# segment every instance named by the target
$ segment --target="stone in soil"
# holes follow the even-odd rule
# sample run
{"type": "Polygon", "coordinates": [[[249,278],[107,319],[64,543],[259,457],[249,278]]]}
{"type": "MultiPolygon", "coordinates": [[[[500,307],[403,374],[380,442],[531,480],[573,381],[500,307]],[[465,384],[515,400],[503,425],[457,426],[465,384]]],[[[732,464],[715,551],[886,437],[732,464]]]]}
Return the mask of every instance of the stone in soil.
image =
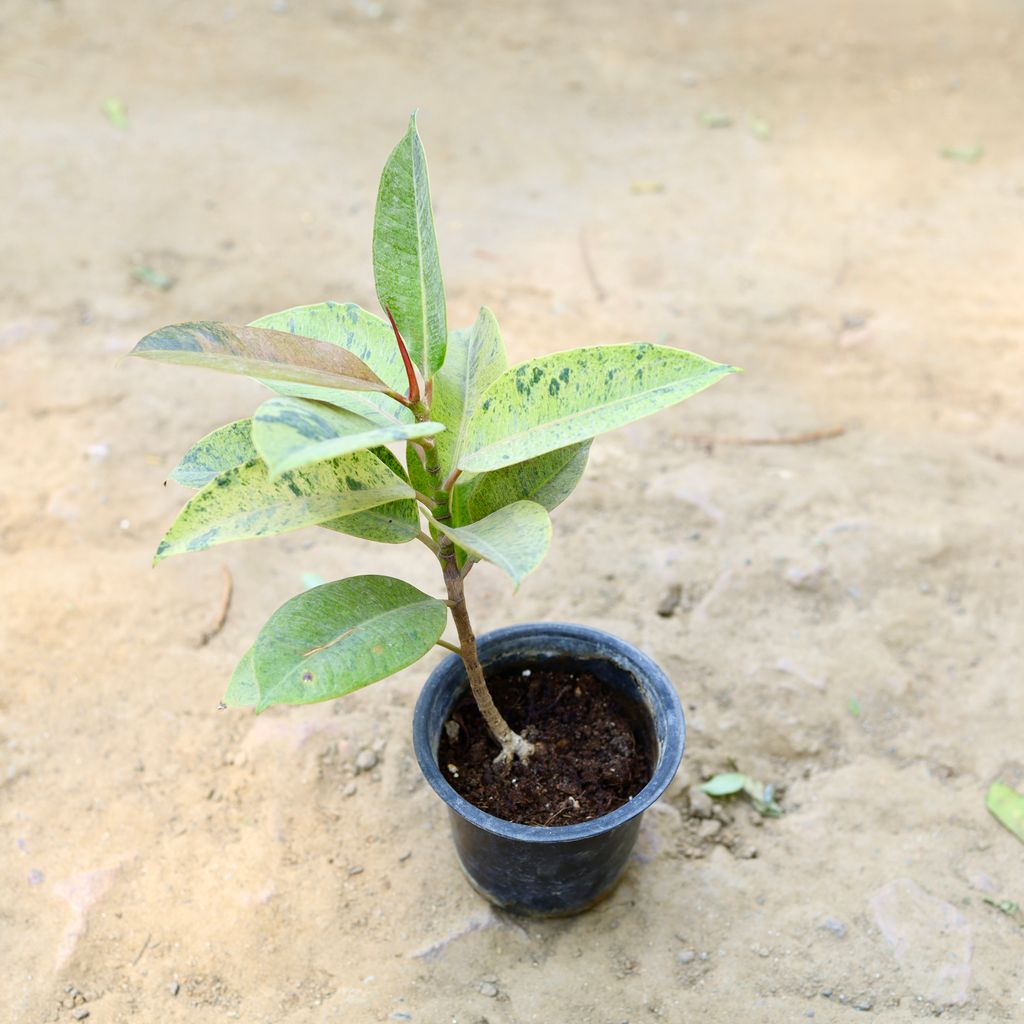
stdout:
{"type": "Polygon", "coordinates": [[[898,878],[877,890],[869,900],[869,905],[880,931],[889,945],[912,994],[940,1006],[961,1005],[967,1001],[971,980],[971,962],[973,947],[971,926],[956,907],[929,894],[909,878],[898,878]]]}

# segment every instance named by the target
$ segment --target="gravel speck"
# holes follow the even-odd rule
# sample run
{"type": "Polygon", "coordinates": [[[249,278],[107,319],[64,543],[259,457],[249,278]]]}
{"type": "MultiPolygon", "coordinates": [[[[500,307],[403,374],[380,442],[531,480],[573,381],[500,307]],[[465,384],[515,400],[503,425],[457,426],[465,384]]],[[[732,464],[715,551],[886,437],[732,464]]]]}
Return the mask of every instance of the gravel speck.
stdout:
{"type": "Polygon", "coordinates": [[[84,1020],[90,1016],[90,1011],[83,1007],[72,1010],[71,1016],[76,1020],[84,1020]]]}
{"type": "Polygon", "coordinates": [[[493,998],[497,996],[499,991],[496,985],[490,982],[484,982],[479,985],[479,990],[482,995],[493,998]]]}
{"type": "Polygon", "coordinates": [[[364,748],[358,752],[355,761],[355,767],[358,772],[366,772],[371,770],[378,764],[378,758],[376,753],[368,748],[364,748]]]}
{"type": "Polygon", "coordinates": [[[841,921],[833,917],[827,917],[820,923],[819,927],[832,933],[836,938],[841,939],[845,938],[847,931],[847,926],[841,921]]]}
{"type": "Polygon", "coordinates": [[[682,950],[677,953],[676,958],[679,963],[684,964],[688,964],[692,962],[696,959],[696,953],[692,950],[682,950]]]}

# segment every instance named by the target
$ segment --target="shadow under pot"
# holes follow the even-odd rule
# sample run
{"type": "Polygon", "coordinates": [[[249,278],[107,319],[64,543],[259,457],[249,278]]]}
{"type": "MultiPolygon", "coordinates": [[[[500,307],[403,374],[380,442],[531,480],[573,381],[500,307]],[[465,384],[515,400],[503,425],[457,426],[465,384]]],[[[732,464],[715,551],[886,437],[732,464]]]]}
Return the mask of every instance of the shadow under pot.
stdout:
{"type": "Polygon", "coordinates": [[[637,724],[638,738],[647,748],[653,773],[643,788],[615,811],[582,823],[550,827],[513,823],[489,814],[457,794],[438,767],[438,749],[444,724],[469,686],[460,657],[450,655],[431,673],[418,699],[414,713],[413,734],[415,753],[425,778],[448,807],[452,835],[460,864],[473,887],[493,904],[508,911],[535,916],[564,916],[584,911],[607,895],[621,878],[636,840],[643,812],[655,802],[674,777],[683,754],[686,724],[676,691],[662,670],[639,649],[605,632],[577,625],[542,623],[503,628],[478,638],[478,651],[485,673],[503,674],[547,664],[571,671],[587,671],[612,691],[637,724]]]}

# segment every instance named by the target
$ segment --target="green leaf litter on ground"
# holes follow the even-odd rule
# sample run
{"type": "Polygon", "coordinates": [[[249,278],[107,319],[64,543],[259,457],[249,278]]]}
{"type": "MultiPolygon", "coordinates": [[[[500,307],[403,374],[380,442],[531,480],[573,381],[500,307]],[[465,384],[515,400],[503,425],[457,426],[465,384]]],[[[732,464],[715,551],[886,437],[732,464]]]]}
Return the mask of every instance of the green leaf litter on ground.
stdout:
{"type": "Polygon", "coordinates": [[[135,278],[160,290],[169,291],[175,284],[175,280],[168,275],[148,265],[137,264],[132,266],[131,271],[135,278]]]}
{"type": "Polygon", "coordinates": [[[127,112],[124,103],[120,99],[111,97],[103,101],[101,108],[104,115],[113,126],[119,129],[123,129],[127,128],[128,122],[127,112]]]}
{"type": "Polygon", "coordinates": [[[966,163],[975,163],[979,161],[984,154],[984,148],[979,144],[972,145],[947,147],[941,149],[940,154],[944,159],[966,163]]]}
{"type": "Polygon", "coordinates": [[[1019,912],[1020,908],[1019,904],[1015,901],[1011,900],[995,900],[984,896],[983,902],[991,906],[1007,916],[1014,916],[1019,912]]]}
{"type": "Polygon", "coordinates": [[[996,781],[990,786],[986,795],[986,806],[989,811],[1000,823],[1021,840],[1024,841],[1024,796],[1003,783],[996,781]]]}
{"type": "Polygon", "coordinates": [[[861,713],[861,706],[859,700],[856,696],[851,696],[848,700],[847,705],[847,709],[850,715],[855,718],[859,718],[861,713]]]}
{"type": "Polygon", "coordinates": [[[742,791],[747,780],[746,776],[740,773],[722,773],[715,776],[701,786],[702,791],[711,797],[719,797],[736,794],[742,791]]]}
{"type": "Polygon", "coordinates": [[[763,783],[744,774],[743,773],[719,773],[701,786],[703,792],[715,798],[729,797],[741,793],[747,796],[753,807],[764,817],[781,817],[783,809],[774,801],[774,785],[763,783]]]}
{"type": "Polygon", "coordinates": [[[734,123],[734,118],[727,114],[714,111],[704,111],[699,116],[700,121],[704,127],[711,129],[720,129],[732,127],[734,123]]]}

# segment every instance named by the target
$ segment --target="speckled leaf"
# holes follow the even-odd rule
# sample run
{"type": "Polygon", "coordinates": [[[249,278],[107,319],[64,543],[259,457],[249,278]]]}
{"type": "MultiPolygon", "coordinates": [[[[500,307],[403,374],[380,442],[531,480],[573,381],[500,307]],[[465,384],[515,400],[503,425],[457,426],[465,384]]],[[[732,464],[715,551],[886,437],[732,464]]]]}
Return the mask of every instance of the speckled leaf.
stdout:
{"type": "Polygon", "coordinates": [[[230,707],[254,707],[259,701],[259,692],[254,672],[253,655],[254,648],[250,647],[243,656],[237,665],[232,675],[223,703],[230,707]]]}
{"type": "MultiPolygon", "coordinates": [[[[251,421],[243,420],[215,431],[196,444],[184,458],[172,478],[187,486],[198,488],[232,467],[241,465],[259,457],[251,439],[251,421]],[[238,437],[225,433],[223,444],[217,435],[229,431],[238,427],[238,437]]],[[[322,527],[353,536],[381,543],[398,544],[414,540],[422,529],[417,504],[413,498],[385,503],[366,510],[320,523],[322,527]]],[[[386,447],[378,446],[371,449],[375,456],[380,459],[401,479],[409,480],[402,465],[386,447]]]]}
{"type": "Polygon", "coordinates": [[[441,636],[447,621],[446,605],[400,580],[383,576],[359,576],[322,585],[296,596],[274,613],[259,635],[253,648],[253,666],[259,693],[257,712],[276,704],[306,704],[344,695],[405,668],[427,653],[441,636]]]}
{"type": "MultiPolygon", "coordinates": [[[[390,325],[355,304],[341,304],[329,301],[324,303],[292,308],[260,318],[251,325],[296,334],[340,347],[352,353],[362,361],[395,392],[404,394],[407,388],[407,379],[400,353],[390,325]]],[[[383,394],[371,392],[356,392],[276,381],[264,380],[265,384],[280,394],[319,400],[362,415],[374,422],[384,426],[415,421],[412,412],[383,394]]]]}
{"type": "Polygon", "coordinates": [[[279,397],[264,402],[253,417],[252,440],[259,454],[267,464],[271,479],[275,479],[283,473],[364,449],[406,439],[424,437],[443,432],[445,426],[436,422],[378,425],[358,414],[322,403],[299,398],[279,397]]]}
{"type": "Polygon", "coordinates": [[[466,427],[483,391],[507,369],[508,363],[504,345],[496,319],[490,310],[482,307],[473,328],[450,333],[445,362],[434,380],[432,415],[447,427],[446,433],[438,438],[437,447],[443,478],[447,478],[457,464],[465,438],[466,427]]]}
{"type": "Polygon", "coordinates": [[[410,443],[406,448],[406,464],[410,481],[413,487],[422,494],[431,495],[438,486],[441,481],[435,478],[428,473],[415,447],[410,443]]]}
{"type": "Polygon", "coordinates": [[[431,378],[444,362],[447,339],[446,306],[430,198],[427,165],[414,114],[410,119],[408,131],[390,155],[381,177],[374,220],[373,257],[377,295],[382,306],[391,311],[402,333],[413,361],[425,379],[431,378]]]}
{"type": "Polygon", "coordinates": [[[577,349],[541,357],[507,371],[484,392],[481,402],[469,423],[459,467],[474,472],[497,469],[598,435],[688,398],[736,369],[681,350],[643,343],[577,349]]]}
{"type": "Polygon", "coordinates": [[[457,526],[477,521],[500,508],[522,499],[537,502],[550,512],[569,496],[583,476],[592,442],[588,440],[519,463],[486,473],[465,475],[458,480],[452,492],[452,521],[457,526]]]}
{"type": "Polygon", "coordinates": [[[157,549],[155,562],[172,555],[201,550],[220,543],[282,533],[334,519],[339,516],[360,511],[413,495],[412,489],[371,452],[356,453],[302,470],[284,474],[277,482],[270,481],[265,464],[258,459],[226,471],[204,487],[185,506],[157,549]]]}
{"type": "Polygon", "coordinates": [[[432,520],[433,524],[473,558],[487,560],[500,568],[512,578],[517,589],[524,578],[538,566],[543,559],[550,543],[552,530],[549,515],[542,505],[530,501],[520,501],[504,507],[475,523],[457,528],[432,520]]]}
{"type": "Polygon", "coordinates": [[[137,344],[130,354],[169,363],[189,365],[253,377],[348,390],[383,392],[389,387],[364,363],[352,353],[340,347],[279,331],[209,322],[173,324],[148,335],[137,344]]]}
{"type": "MultiPolygon", "coordinates": [[[[396,544],[405,543],[415,539],[422,529],[418,505],[414,499],[403,499],[374,507],[358,513],[321,523],[321,527],[360,538],[381,543],[396,544]]],[[[388,448],[379,445],[370,450],[398,477],[407,482],[409,478],[400,462],[388,448]]]]}
{"type": "Polygon", "coordinates": [[[986,797],[986,805],[988,809],[999,822],[1021,840],[1024,841],[1024,795],[1017,792],[1010,787],[1001,782],[993,782],[989,788],[986,797]]]}
{"type": "Polygon", "coordinates": [[[190,448],[170,475],[170,479],[190,488],[200,488],[225,471],[256,458],[258,454],[253,444],[250,419],[243,419],[228,424],[206,435],[190,448]]]}

